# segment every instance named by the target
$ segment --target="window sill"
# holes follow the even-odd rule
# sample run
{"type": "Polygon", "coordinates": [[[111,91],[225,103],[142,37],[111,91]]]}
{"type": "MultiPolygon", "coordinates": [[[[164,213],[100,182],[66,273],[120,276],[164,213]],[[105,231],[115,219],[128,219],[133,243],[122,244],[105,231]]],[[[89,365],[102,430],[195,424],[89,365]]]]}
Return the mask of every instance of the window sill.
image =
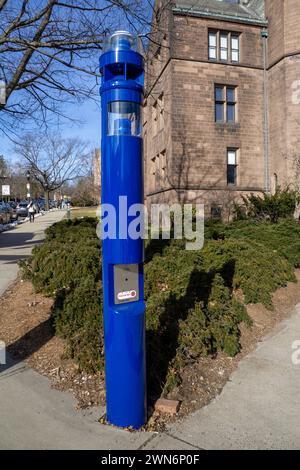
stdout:
{"type": "Polygon", "coordinates": [[[240,123],[236,122],[237,123],[231,122],[216,122],[215,120],[215,124],[217,127],[224,128],[239,128],[241,127],[240,123]]]}
{"type": "Polygon", "coordinates": [[[214,59],[208,58],[208,61],[211,63],[213,63],[225,65],[225,64],[228,65],[242,65],[242,63],[241,62],[237,62],[227,61],[219,59],[214,59]]]}

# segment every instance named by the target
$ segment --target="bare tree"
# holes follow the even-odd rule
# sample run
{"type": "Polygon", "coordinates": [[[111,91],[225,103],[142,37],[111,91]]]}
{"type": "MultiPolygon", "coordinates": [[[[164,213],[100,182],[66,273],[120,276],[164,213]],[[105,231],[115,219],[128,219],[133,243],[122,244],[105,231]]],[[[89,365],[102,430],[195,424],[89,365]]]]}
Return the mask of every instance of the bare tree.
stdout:
{"type": "Polygon", "coordinates": [[[6,83],[6,103],[0,104],[0,131],[13,138],[17,124],[29,118],[42,120],[45,124],[49,123],[49,114],[64,115],[60,103],[83,99],[92,95],[98,80],[98,54],[105,38],[112,30],[125,26],[139,33],[148,31],[150,27],[154,1],[149,0],[0,0],[0,79],[6,83]],[[86,78],[82,80],[82,74],[86,74],[86,78]]]}
{"type": "Polygon", "coordinates": [[[0,180],[2,177],[2,179],[6,177],[7,176],[8,168],[8,164],[4,156],[2,155],[0,155],[0,180]]]}
{"type": "Polygon", "coordinates": [[[95,191],[93,183],[93,176],[87,176],[80,179],[77,183],[72,189],[71,194],[72,192],[72,199],[74,199],[76,204],[81,206],[92,205],[96,205],[97,203],[95,196],[95,191]]]}
{"type": "Polygon", "coordinates": [[[54,134],[28,134],[16,145],[15,152],[21,157],[30,173],[32,179],[38,182],[44,191],[46,209],[49,209],[49,195],[51,191],[56,191],[66,184],[84,176],[88,174],[90,170],[92,154],[87,144],[76,138],[72,138],[64,139],[54,134]]]}

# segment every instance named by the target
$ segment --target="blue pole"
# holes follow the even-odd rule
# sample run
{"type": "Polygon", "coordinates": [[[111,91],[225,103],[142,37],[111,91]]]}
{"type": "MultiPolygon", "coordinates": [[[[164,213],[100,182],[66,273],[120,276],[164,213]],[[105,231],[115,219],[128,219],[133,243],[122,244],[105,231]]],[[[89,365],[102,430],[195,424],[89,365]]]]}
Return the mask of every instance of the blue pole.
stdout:
{"type": "Polygon", "coordinates": [[[144,204],[143,169],[143,147],[141,135],[141,108],[143,96],[144,70],[144,59],[134,48],[134,39],[128,32],[117,32],[110,37],[107,50],[100,57],[100,69],[102,77],[101,91],[102,123],[102,157],[101,170],[102,174],[101,203],[113,205],[116,213],[116,239],[103,236],[102,246],[103,300],[107,418],[108,422],[116,426],[139,428],[145,424],[147,416],[146,395],[145,347],[145,315],[143,263],[144,259],[144,246],[142,238],[132,239],[128,237],[128,226],[132,218],[128,216],[125,204],[128,208],[133,204],[144,204]]]}

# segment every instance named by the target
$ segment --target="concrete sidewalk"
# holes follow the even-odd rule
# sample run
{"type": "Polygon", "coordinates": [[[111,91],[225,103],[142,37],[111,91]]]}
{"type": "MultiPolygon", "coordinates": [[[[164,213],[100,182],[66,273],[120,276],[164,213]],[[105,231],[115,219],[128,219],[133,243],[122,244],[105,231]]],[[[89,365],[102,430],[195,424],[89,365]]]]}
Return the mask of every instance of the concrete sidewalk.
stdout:
{"type": "Polygon", "coordinates": [[[43,240],[45,229],[54,223],[62,219],[65,215],[65,211],[53,211],[39,217],[37,217],[34,223],[25,222],[18,226],[14,229],[0,233],[0,295],[6,290],[10,283],[16,279],[18,272],[18,261],[30,255],[32,248],[43,240]]]}
{"type": "MultiPolygon", "coordinates": [[[[0,449],[145,449],[181,450],[210,449],[300,449],[300,366],[292,363],[293,343],[300,339],[300,303],[291,314],[290,318],[278,325],[271,335],[264,339],[253,353],[244,358],[219,397],[207,406],[183,420],[170,426],[166,432],[160,434],[140,432],[132,433],[112,427],[99,424],[98,420],[104,414],[104,409],[97,408],[84,412],[75,410],[76,404],[71,394],[52,389],[48,380],[22,364],[10,362],[0,369],[0,449]]],[[[15,247],[23,254],[29,246],[20,242],[23,233],[27,234],[24,238],[31,244],[41,239],[43,229],[37,225],[34,227],[26,225],[19,227],[23,230],[17,234],[15,247]],[[38,233],[29,233],[29,229],[36,229],[38,233]]],[[[6,256],[16,256],[14,249],[4,248],[2,244],[0,251],[0,261],[3,254],[2,248],[7,250],[6,256]]],[[[47,224],[54,222],[56,212],[40,223],[47,224]]],[[[7,265],[3,259],[0,266],[3,278],[7,265]]]]}
{"type": "Polygon", "coordinates": [[[223,449],[300,449],[300,365],[293,365],[291,358],[293,341],[300,339],[300,305],[298,305],[291,318],[278,326],[275,331],[262,342],[257,349],[242,361],[219,397],[209,405],[183,420],[169,427],[167,432],[159,434],[138,432],[132,433],[97,423],[105,410],[98,408],[85,412],[74,410],[75,403],[71,395],[51,389],[48,380],[21,364],[10,364],[0,372],[0,449],[120,449],[168,450],[223,449]]]}

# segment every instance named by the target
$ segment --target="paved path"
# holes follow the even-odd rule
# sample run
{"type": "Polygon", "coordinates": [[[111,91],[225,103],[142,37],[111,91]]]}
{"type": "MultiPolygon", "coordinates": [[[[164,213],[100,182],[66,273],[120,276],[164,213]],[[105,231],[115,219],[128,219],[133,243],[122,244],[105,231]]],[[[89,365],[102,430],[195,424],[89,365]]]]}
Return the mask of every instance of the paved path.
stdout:
{"type": "MultiPolygon", "coordinates": [[[[293,365],[291,358],[293,341],[300,340],[300,303],[289,319],[283,322],[266,338],[260,343],[257,349],[242,361],[219,397],[206,407],[188,417],[184,420],[169,427],[168,431],[161,434],[136,432],[132,433],[99,424],[98,419],[104,413],[103,409],[97,408],[87,412],[79,412],[75,410],[75,402],[70,394],[51,389],[48,380],[22,364],[9,362],[6,366],[0,366],[0,449],[146,449],[182,450],[198,449],[300,449],[300,365],[293,365]]],[[[16,256],[23,255],[31,244],[41,239],[43,227],[55,220],[55,213],[42,220],[33,227],[26,224],[14,231],[15,241],[13,249],[0,248],[0,269],[3,277],[3,269],[7,269],[7,263],[15,263],[16,256]],[[12,257],[3,260],[2,256],[12,257]]]]}
{"type": "Polygon", "coordinates": [[[43,240],[44,236],[44,231],[47,227],[60,220],[64,217],[66,211],[54,211],[42,216],[37,217],[34,223],[25,222],[14,229],[0,233],[0,295],[6,290],[10,283],[16,279],[18,272],[18,261],[30,255],[32,248],[43,240]]]}

